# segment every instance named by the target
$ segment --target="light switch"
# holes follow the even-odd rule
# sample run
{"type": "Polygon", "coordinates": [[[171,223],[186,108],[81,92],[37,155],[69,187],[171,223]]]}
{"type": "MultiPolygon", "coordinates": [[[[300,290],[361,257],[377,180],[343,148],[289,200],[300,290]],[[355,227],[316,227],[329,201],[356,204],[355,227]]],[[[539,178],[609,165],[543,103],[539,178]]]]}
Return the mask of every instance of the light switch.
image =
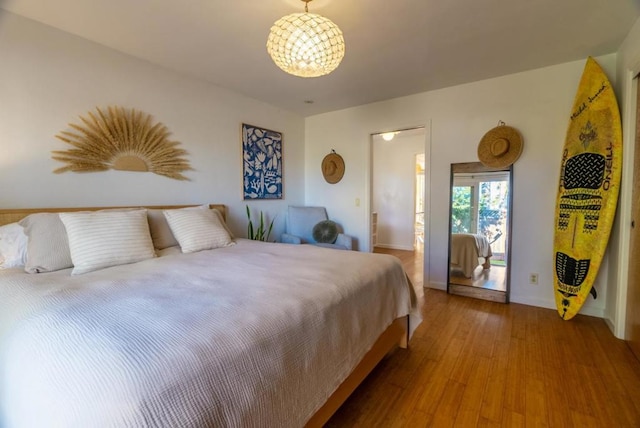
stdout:
{"type": "Polygon", "coordinates": [[[360,198],[356,198],[355,201],[355,206],[358,207],[360,206],[360,198]]]}

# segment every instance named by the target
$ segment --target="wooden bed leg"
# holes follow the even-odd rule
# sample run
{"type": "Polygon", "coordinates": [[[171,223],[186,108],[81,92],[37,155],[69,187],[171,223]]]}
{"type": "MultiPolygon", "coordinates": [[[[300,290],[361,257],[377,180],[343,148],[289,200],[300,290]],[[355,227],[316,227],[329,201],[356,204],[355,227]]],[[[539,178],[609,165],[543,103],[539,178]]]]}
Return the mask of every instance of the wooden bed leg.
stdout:
{"type": "Polygon", "coordinates": [[[402,337],[398,343],[398,346],[403,349],[408,349],[409,339],[409,331],[410,325],[409,316],[406,316],[406,320],[405,333],[402,337]]]}

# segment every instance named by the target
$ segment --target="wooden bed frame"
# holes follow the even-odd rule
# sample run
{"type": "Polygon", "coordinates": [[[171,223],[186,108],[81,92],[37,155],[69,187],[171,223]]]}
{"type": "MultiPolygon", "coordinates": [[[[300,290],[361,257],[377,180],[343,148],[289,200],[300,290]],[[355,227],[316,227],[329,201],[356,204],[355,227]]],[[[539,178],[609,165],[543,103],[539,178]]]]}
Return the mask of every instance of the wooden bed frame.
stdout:
{"type": "Polygon", "coordinates": [[[382,333],[372,347],[348,377],[339,386],[320,409],[315,413],[307,423],[306,427],[322,427],[375,367],[387,354],[398,346],[402,348],[408,348],[408,329],[409,317],[405,316],[397,319],[382,333]]]}
{"type": "MultiPolygon", "coordinates": [[[[409,317],[405,316],[397,319],[382,333],[372,347],[350,374],[339,386],[320,409],[307,422],[306,427],[322,427],[362,382],[378,363],[391,351],[397,347],[408,348],[409,317]]],[[[93,211],[104,209],[124,208],[136,208],[131,206],[122,206],[120,207],[85,207],[61,208],[0,209],[0,226],[19,221],[30,214],[47,212],[48,213],[64,212],[93,211]]],[[[159,206],[138,206],[139,208],[156,209],[177,209],[199,205],[163,205],[159,206]]],[[[209,204],[210,208],[218,209],[222,214],[223,218],[226,219],[226,206],[222,204],[209,204]]]]}

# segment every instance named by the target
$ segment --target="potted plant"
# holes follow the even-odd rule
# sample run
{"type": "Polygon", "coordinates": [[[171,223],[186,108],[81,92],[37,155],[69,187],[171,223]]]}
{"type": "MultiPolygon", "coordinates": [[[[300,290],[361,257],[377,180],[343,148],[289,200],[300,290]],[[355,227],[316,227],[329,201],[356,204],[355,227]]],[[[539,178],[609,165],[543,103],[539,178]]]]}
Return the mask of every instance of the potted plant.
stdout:
{"type": "Polygon", "coordinates": [[[267,229],[265,223],[264,215],[262,211],[260,211],[260,218],[258,226],[254,227],[249,207],[247,204],[246,210],[248,221],[247,235],[249,239],[254,240],[267,242],[268,241],[272,230],[275,218],[271,220],[267,229]]]}

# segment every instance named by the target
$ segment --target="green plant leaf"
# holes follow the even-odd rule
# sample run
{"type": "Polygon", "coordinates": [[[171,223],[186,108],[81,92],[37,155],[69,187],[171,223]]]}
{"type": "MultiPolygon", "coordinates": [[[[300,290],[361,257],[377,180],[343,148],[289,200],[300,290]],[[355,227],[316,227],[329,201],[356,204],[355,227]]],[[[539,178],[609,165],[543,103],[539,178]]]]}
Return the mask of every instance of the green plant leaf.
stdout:
{"type": "Polygon", "coordinates": [[[275,217],[274,218],[271,222],[269,226],[268,232],[265,240],[268,241],[272,230],[273,228],[275,217]]]}
{"type": "Polygon", "coordinates": [[[255,227],[251,218],[251,212],[247,204],[246,209],[248,223],[247,230],[248,238],[252,240],[264,241],[268,241],[273,228],[275,217],[269,224],[268,229],[266,228],[265,217],[264,213],[260,210],[260,219],[257,227],[255,227]]]}

